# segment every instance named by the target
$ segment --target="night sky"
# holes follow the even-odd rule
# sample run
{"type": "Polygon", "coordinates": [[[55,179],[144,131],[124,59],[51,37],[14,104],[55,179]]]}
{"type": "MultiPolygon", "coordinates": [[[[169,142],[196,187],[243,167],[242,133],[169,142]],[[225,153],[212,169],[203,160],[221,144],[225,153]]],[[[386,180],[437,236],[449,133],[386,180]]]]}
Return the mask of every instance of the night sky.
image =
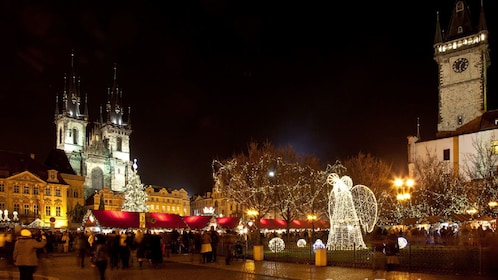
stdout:
{"type": "MultiPolygon", "coordinates": [[[[212,189],[211,164],[213,159],[224,159],[246,150],[250,141],[269,141],[276,146],[292,145],[298,153],[315,155],[325,163],[364,152],[377,156],[392,164],[396,173],[406,172],[407,136],[416,134],[418,116],[422,139],[435,137],[437,122],[437,65],[433,59],[433,46],[437,10],[440,11],[442,29],[446,29],[455,0],[414,1],[386,1],[126,1],[25,1],[5,0],[0,7],[0,105],[0,149],[36,154],[43,161],[55,144],[55,96],[62,91],[64,73],[69,71],[71,49],[75,51],[77,72],[81,77],[82,92],[88,94],[91,121],[98,121],[98,107],[105,103],[107,90],[112,81],[114,62],[118,67],[117,80],[123,91],[123,105],[131,107],[132,132],[131,139],[132,158],[137,158],[143,183],[188,190],[191,195],[212,189]]],[[[484,0],[489,33],[492,65],[489,71],[491,109],[497,109],[497,75],[495,54],[498,50],[497,1],[484,0]]],[[[480,0],[467,0],[475,17],[479,15],[480,0]]]]}

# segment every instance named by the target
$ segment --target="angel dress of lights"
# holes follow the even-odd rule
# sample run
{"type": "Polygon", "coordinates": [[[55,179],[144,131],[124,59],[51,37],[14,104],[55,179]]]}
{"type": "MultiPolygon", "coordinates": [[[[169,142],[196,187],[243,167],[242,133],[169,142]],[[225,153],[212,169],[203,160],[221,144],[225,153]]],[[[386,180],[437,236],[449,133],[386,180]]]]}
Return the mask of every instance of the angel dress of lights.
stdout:
{"type": "Polygon", "coordinates": [[[332,173],[327,178],[327,184],[331,185],[332,189],[329,195],[329,207],[328,212],[330,219],[330,230],[327,243],[327,249],[345,250],[362,249],[367,248],[363,240],[362,231],[371,232],[377,220],[377,202],[374,194],[369,188],[363,185],[357,185],[353,187],[353,180],[348,176],[339,177],[339,175],[332,173]]]}

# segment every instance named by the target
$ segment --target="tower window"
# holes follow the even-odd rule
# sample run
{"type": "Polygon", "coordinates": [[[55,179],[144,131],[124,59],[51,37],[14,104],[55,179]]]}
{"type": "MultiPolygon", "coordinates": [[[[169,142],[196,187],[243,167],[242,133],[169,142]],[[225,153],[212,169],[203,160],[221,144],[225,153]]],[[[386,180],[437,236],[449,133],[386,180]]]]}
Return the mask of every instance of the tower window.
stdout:
{"type": "Polygon", "coordinates": [[[450,149],[447,149],[443,150],[443,160],[448,161],[450,160],[450,149]]]}
{"type": "Polygon", "coordinates": [[[73,144],[78,144],[78,131],[77,129],[73,129],[73,144]]]}
{"type": "Polygon", "coordinates": [[[456,5],[456,12],[462,12],[464,9],[464,5],[463,1],[459,1],[456,5]]]}
{"type": "Polygon", "coordinates": [[[458,26],[457,32],[460,34],[461,33],[463,33],[463,27],[462,26],[458,26]]]}
{"type": "Polygon", "coordinates": [[[117,137],[117,151],[122,151],[122,139],[121,137],[117,137]]]}

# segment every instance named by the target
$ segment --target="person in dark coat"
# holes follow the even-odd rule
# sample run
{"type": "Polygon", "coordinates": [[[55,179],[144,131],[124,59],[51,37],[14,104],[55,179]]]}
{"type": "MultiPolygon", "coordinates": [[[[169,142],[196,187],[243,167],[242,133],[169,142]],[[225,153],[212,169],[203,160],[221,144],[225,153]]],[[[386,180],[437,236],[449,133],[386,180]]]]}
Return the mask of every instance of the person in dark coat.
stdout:
{"type": "Polygon", "coordinates": [[[20,275],[20,280],[33,280],[33,275],[38,265],[37,249],[45,248],[47,242],[46,237],[42,232],[41,241],[38,241],[32,238],[32,234],[30,230],[24,229],[20,231],[21,236],[17,240],[14,245],[13,258],[14,264],[18,267],[20,275]]]}
{"type": "Polygon", "coordinates": [[[88,241],[88,237],[86,236],[84,232],[80,232],[76,240],[76,245],[78,256],[77,254],[78,260],[78,262],[81,268],[84,268],[85,260],[86,257],[90,250],[90,245],[88,241]]]}
{"type": "Polygon", "coordinates": [[[97,268],[99,272],[100,278],[100,280],[105,280],[105,274],[108,264],[109,259],[108,250],[106,243],[106,238],[103,234],[98,234],[96,237],[95,244],[96,242],[94,256],[95,265],[97,268]]]}

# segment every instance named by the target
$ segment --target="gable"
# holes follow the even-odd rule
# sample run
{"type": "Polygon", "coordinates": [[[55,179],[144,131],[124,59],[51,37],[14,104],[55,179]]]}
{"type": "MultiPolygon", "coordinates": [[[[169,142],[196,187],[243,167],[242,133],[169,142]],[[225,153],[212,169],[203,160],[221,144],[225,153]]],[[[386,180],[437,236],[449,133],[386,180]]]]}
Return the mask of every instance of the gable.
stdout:
{"type": "Polygon", "coordinates": [[[24,171],[20,173],[18,173],[16,174],[7,178],[8,180],[19,181],[35,183],[46,184],[46,182],[42,180],[37,176],[28,171],[24,171]]]}

